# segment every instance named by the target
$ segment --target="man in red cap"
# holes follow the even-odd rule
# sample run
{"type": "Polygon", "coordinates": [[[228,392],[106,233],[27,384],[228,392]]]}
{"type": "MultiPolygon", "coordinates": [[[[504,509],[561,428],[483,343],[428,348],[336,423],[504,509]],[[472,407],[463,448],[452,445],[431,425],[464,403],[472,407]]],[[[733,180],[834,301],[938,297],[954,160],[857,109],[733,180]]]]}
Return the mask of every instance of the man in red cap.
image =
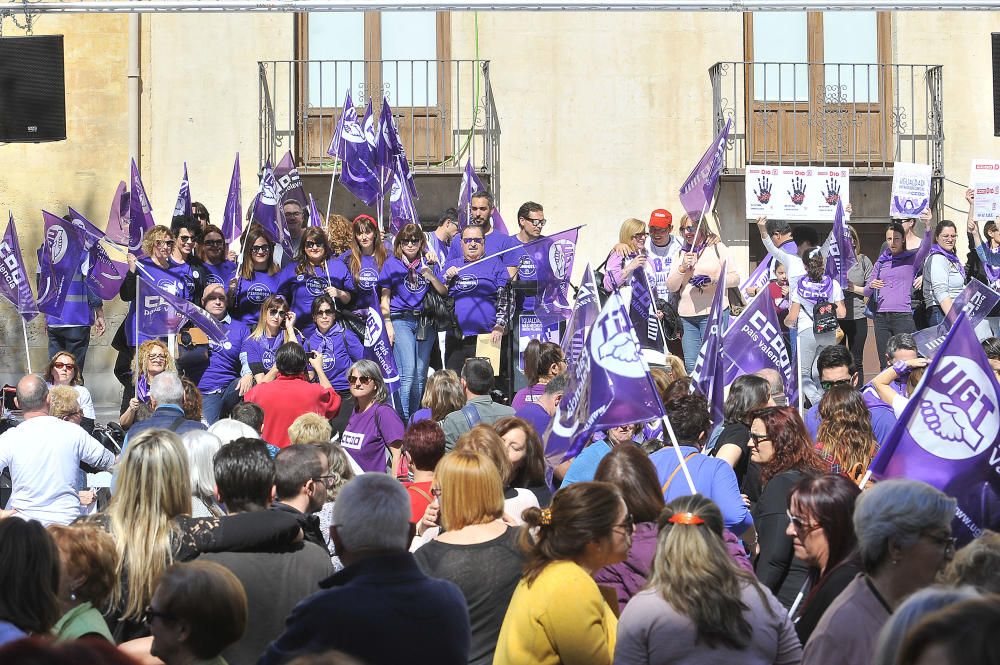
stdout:
{"type": "Polygon", "coordinates": [[[666,281],[675,260],[680,254],[681,241],[672,234],[672,215],[667,209],[657,209],[651,212],[649,223],[649,237],[647,241],[647,248],[648,260],[646,268],[648,276],[655,285],[659,297],[670,302],[676,299],[676,294],[671,294],[666,287],[666,281]]]}

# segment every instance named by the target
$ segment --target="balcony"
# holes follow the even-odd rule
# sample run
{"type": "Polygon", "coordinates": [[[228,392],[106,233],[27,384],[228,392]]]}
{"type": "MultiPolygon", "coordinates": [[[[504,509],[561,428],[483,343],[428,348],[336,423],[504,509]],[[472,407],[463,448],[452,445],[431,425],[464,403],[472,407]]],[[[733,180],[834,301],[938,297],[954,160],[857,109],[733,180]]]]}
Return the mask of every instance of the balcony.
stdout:
{"type": "Polygon", "coordinates": [[[292,60],[259,62],[259,155],[261,164],[268,159],[273,163],[288,150],[292,150],[302,176],[331,174],[335,163],[326,153],[342,109],[346,90],[350,90],[360,117],[364,113],[369,97],[373,99],[376,113],[380,113],[383,95],[388,101],[415,176],[460,174],[468,158],[496,195],[499,189],[500,128],[490,80],[490,62],[478,60],[292,60]]]}
{"type": "Polygon", "coordinates": [[[891,176],[893,162],[917,162],[931,165],[937,182],[943,174],[943,96],[942,67],[938,65],[870,64],[850,63],[791,63],[737,61],[716,63],[709,70],[713,93],[713,115],[717,133],[729,118],[734,121],[723,169],[730,174],[741,174],[747,164],[788,165],[824,165],[851,168],[853,176],[891,176]]]}

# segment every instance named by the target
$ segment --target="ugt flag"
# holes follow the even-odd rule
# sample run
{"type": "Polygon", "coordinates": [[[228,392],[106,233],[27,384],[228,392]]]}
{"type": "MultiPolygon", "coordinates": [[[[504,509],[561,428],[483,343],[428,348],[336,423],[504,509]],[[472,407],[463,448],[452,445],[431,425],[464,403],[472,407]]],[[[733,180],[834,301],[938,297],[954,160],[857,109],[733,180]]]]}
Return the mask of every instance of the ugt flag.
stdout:
{"type": "Polygon", "coordinates": [[[956,499],[958,504],[952,530],[961,545],[979,536],[984,529],[1000,530],[1000,475],[997,470],[1000,457],[1000,387],[971,325],[962,312],[933,359],[900,417],[870,466],[873,476],[878,479],[905,478],[924,481],[956,499]]]}
{"type": "Polygon", "coordinates": [[[632,295],[629,308],[629,312],[641,347],[665,353],[663,338],[660,333],[660,324],[646,272],[644,268],[639,268],[632,274],[632,295]]]}
{"type": "MultiPolygon", "coordinates": [[[[721,341],[724,332],[723,305],[724,288],[717,288],[709,311],[706,333],[692,374],[693,384],[708,400],[711,407],[713,424],[717,424],[723,421],[725,381],[723,375],[723,367],[720,361],[721,341]]],[[[727,275],[728,259],[723,264],[722,275],[727,275]]]]}
{"type": "Polygon", "coordinates": [[[842,202],[838,200],[833,227],[821,250],[823,255],[826,259],[825,273],[840,284],[842,288],[847,288],[848,280],[847,273],[857,262],[849,230],[843,219],[844,213],[842,202]]]}
{"type": "Polygon", "coordinates": [[[577,291],[573,308],[560,344],[567,362],[567,366],[574,366],[580,357],[586,337],[600,312],[600,306],[599,297],[591,266],[587,264],[580,287],[577,291]]]}
{"type": "Polygon", "coordinates": [[[43,313],[56,316],[61,312],[70,289],[70,285],[76,275],[80,273],[86,256],[84,232],[74,224],[50,213],[43,211],[44,226],[45,230],[43,244],[39,251],[39,285],[38,308],[43,313]]]}
{"type": "Polygon", "coordinates": [[[389,392],[394,393],[399,390],[400,378],[393,354],[385,328],[385,323],[380,310],[376,307],[369,307],[366,322],[364,344],[364,358],[375,362],[379,367],[389,392]]]}
{"type": "Polygon", "coordinates": [[[38,308],[34,296],[31,291],[23,261],[16,230],[14,219],[9,211],[9,223],[0,245],[0,296],[6,299],[14,306],[25,321],[29,322],[38,315],[38,308]]]}
{"type": "Polygon", "coordinates": [[[640,354],[638,343],[621,296],[615,292],[607,301],[597,318],[576,361],[568,366],[568,386],[545,437],[545,456],[551,465],[576,457],[594,432],[616,426],[643,422],[664,417],[664,410],[649,374],[649,369],[640,354]]]}
{"type": "Polygon", "coordinates": [[[724,383],[728,387],[738,376],[752,374],[763,369],[774,369],[781,373],[790,404],[797,403],[798,388],[796,366],[791,361],[773,300],[766,291],[757,295],[731,324],[722,338],[721,359],[724,383]]]}
{"type": "Polygon", "coordinates": [[[692,171],[681,187],[679,197],[686,212],[695,220],[700,220],[705,211],[709,209],[724,161],[725,150],[732,124],[732,118],[728,118],[723,130],[714,140],[692,171]]]}
{"type": "MultiPolygon", "coordinates": [[[[465,167],[459,195],[458,206],[460,228],[464,229],[469,220],[472,195],[479,191],[488,191],[473,168],[470,156],[465,167]]],[[[509,235],[504,221],[498,210],[494,208],[491,217],[491,223],[493,228],[498,230],[505,235],[509,235]]]]}
{"type": "Polygon", "coordinates": [[[167,286],[175,283],[175,276],[154,266],[137,262],[137,278],[140,282],[136,307],[140,337],[159,337],[177,333],[189,321],[204,332],[209,339],[218,344],[227,343],[226,335],[216,319],[203,309],[175,294],[167,286]]]}
{"type": "Polygon", "coordinates": [[[242,235],[243,214],[242,210],[239,153],[235,157],[234,165],[224,211],[223,216],[222,232],[227,246],[232,245],[242,235]]]}
{"type": "Polygon", "coordinates": [[[141,246],[143,235],[155,225],[152,214],[151,206],[134,159],[131,160],[131,186],[129,193],[128,231],[129,235],[128,246],[130,252],[137,256],[142,255],[141,246]]]}
{"type": "Polygon", "coordinates": [[[192,216],[192,203],[188,172],[186,162],[184,162],[184,171],[177,199],[173,213],[174,216],[184,215],[188,216],[192,216]]]}
{"type": "Polygon", "coordinates": [[[541,320],[564,320],[570,317],[572,308],[569,302],[569,280],[572,272],[580,226],[545,237],[541,237],[522,246],[530,263],[523,264],[519,269],[522,273],[522,277],[528,280],[535,279],[537,286],[537,293],[534,299],[534,312],[541,320]]]}
{"type": "Polygon", "coordinates": [[[254,221],[260,224],[263,234],[273,243],[281,247],[288,256],[293,256],[294,252],[291,246],[290,237],[284,229],[279,217],[279,202],[277,185],[275,177],[270,165],[266,164],[264,168],[262,179],[260,185],[260,191],[256,199],[254,210],[254,221]]]}

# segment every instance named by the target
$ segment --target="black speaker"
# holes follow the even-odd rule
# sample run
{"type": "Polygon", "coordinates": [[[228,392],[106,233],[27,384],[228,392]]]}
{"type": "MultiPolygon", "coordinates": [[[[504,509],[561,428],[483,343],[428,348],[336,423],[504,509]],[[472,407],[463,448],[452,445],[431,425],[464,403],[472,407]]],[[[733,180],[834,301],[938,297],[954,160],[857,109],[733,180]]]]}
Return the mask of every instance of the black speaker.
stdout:
{"type": "Polygon", "coordinates": [[[66,128],[63,35],[48,36],[0,37],[0,142],[37,142],[66,140],[66,128]]]}
{"type": "Polygon", "coordinates": [[[994,130],[994,136],[1000,136],[1000,33],[995,32],[991,34],[992,49],[993,83],[994,130]]]}

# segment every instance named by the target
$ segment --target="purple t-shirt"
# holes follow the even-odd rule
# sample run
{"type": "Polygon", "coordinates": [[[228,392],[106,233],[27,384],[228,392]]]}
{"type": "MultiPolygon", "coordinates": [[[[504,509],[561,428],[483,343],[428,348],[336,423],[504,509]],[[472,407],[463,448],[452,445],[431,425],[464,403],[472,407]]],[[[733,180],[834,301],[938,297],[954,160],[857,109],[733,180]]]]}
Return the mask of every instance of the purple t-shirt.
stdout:
{"type": "Polygon", "coordinates": [[[438,238],[434,232],[430,232],[425,234],[427,240],[428,250],[436,256],[438,265],[443,265],[449,257],[450,247],[458,241],[453,241],[450,243],[446,243],[438,238]]]}
{"type": "Polygon", "coordinates": [[[383,404],[377,404],[362,412],[353,411],[340,440],[341,445],[345,450],[365,472],[385,472],[387,467],[387,456],[389,444],[400,441],[404,434],[404,427],[400,418],[390,406],[383,404]]]}
{"type": "Polygon", "coordinates": [[[547,428],[551,420],[551,416],[537,403],[529,402],[517,409],[515,414],[517,417],[522,418],[532,424],[535,428],[537,433],[542,436],[547,428]]]}
{"type": "MultiPolygon", "coordinates": [[[[156,280],[157,286],[193,303],[194,291],[194,281],[192,273],[192,267],[185,263],[179,264],[169,260],[167,269],[162,269],[149,258],[139,259],[138,263],[147,268],[149,272],[156,280]]],[[[136,297],[130,302],[128,312],[125,319],[125,332],[127,344],[131,346],[136,346],[135,336],[136,330],[135,320],[137,299],[146,297],[145,288],[138,282],[139,278],[135,277],[136,281],[136,297]]],[[[158,337],[139,333],[139,344],[158,337]]]]}
{"type": "MultiPolygon", "coordinates": [[[[379,307],[380,299],[380,290],[382,286],[380,279],[380,272],[374,256],[361,256],[361,267],[356,278],[353,279],[353,284],[351,288],[352,298],[349,308],[353,311],[366,310],[370,307],[379,307]]],[[[346,267],[350,267],[351,251],[341,254],[340,260],[346,267]]]]}
{"type": "Polygon", "coordinates": [[[312,273],[304,272],[297,274],[298,263],[289,264],[278,274],[281,278],[281,290],[291,303],[291,309],[296,313],[296,325],[307,338],[315,328],[311,315],[311,307],[315,298],[325,293],[327,287],[332,286],[341,290],[350,291],[354,290],[354,281],[343,262],[336,258],[329,258],[324,266],[314,267],[312,273]]]}
{"type": "Polygon", "coordinates": [[[403,261],[391,255],[384,265],[380,277],[380,287],[390,289],[390,315],[406,311],[410,312],[422,309],[424,295],[430,287],[429,283],[419,272],[425,264],[421,262],[412,274],[403,261]]]}
{"type": "MultiPolygon", "coordinates": [[[[524,243],[516,236],[510,236],[511,244],[522,248],[508,253],[516,259],[517,275],[517,279],[521,281],[533,281],[537,280],[537,272],[534,262],[528,252],[523,249],[524,243]]],[[[521,302],[518,303],[518,309],[522,311],[533,312],[535,308],[535,296],[526,296],[519,293],[518,298],[521,302]]]]}
{"type": "MultiPolygon", "coordinates": [[[[496,320],[496,310],[497,290],[509,282],[509,273],[498,257],[482,261],[462,270],[450,283],[448,293],[455,299],[455,309],[462,334],[466,336],[487,333],[493,330],[496,320]]],[[[466,265],[465,259],[450,259],[443,268],[443,273],[452,266],[462,267],[466,265]]]]}
{"type": "Polygon", "coordinates": [[[518,410],[528,403],[537,402],[539,397],[544,393],[546,384],[536,383],[535,385],[523,388],[517,391],[511,403],[511,407],[518,410]]]}
{"type": "Polygon", "coordinates": [[[347,371],[354,362],[363,358],[364,350],[362,343],[354,333],[344,327],[340,322],[336,322],[324,335],[316,328],[305,343],[305,351],[317,351],[322,356],[324,373],[335,390],[344,391],[350,389],[345,376],[347,371]]]}
{"type": "Polygon", "coordinates": [[[202,393],[216,392],[225,389],[233,379],[239,378],[241,370],[240,354],[243,348],[243,342],[249,335],[249,328],[240,322],[227,317],[228,321],[224,320],[219,324],[226,334],[226,341],[221,344],[209,340],[209,363],[197,384],[202,393]]]}
{"type": "Polygon", "coordinates": [[[281,272],[269,276],[266,271],[254,271],[252,278],[238,278],[234,298],[235,305],[231,308],[230,313],[233,317],[249,327],[255,327],[259,319],[262,305],[270,296],[279,292],[281,281],[281,272]]]}
{"type": "MultiPolygon", "coordinates": [[[[512,237],[495,230],[485,236],[485,248],[483,256],[491,256],[510,247],[516,247],[521,244],[512,237]]],[[[454,238],[450,246],[448,256],[449,261],[455,259],[460,260],[464,257],[462,249],[463,243],[460,235],[454,238]]],[[[508,252],[497,257],[506,267],[518,267],[522,252],[516,251],[508,252]]]]}
{"type": "Polygon", "coordinates": [[[218,283],[228,290],[231,280],[235,277],[237,265],[231,261],[226,260],[217,265],[206,262],[203,265],[207,284],[218,283]]]}
{"type": "Polygon", "coordinates": [[[274,366],[275,354],[280,346],[284,344],[285,336],[282,330],[274,337],[268,337],[265,331],[258,340],[248,336],[243,345],[243,351],[247,356],[246,361],[254,373],[267,373],[274,366]]]}

